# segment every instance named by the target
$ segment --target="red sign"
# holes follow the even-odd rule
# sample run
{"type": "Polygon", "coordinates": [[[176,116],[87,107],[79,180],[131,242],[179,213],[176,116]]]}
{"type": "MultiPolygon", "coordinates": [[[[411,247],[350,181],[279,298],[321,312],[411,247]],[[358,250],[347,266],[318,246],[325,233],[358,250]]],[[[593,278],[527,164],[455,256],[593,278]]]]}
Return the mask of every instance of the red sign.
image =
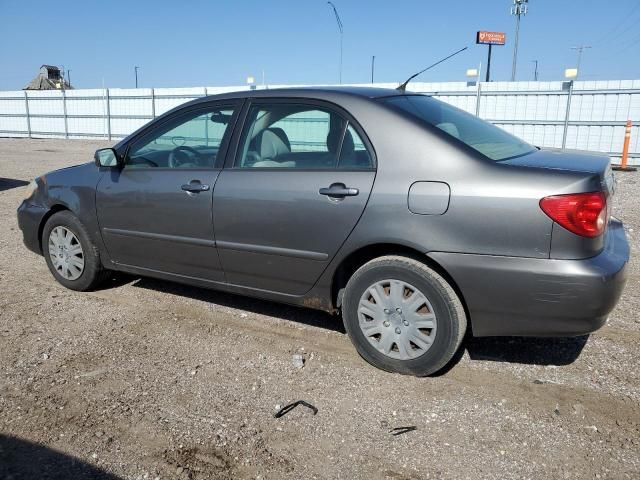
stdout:
{"type": "Polygon", "coordinates": [[[476,44],[481,44],[504,45],[506,40],[506,36],[504,32],[477,31],[476,44]]]}

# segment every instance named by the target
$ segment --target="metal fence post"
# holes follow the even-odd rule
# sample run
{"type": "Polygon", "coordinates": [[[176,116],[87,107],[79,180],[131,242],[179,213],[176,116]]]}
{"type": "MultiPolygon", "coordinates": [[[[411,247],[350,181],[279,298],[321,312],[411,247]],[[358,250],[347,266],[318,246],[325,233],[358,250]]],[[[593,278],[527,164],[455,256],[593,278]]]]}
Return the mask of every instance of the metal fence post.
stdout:
{"type": "Polygon", "coordinates": [[[68,129],[67,107],[66,100],[66,94],[64,89],[62,89],[63,112],[64,118],[65,138],[67,139],[69,138],[68,129]]]}
{"type": "Polygon", "coordinates": [[[29,104],[27,91],[26,90],[24,91],[25,107],[26,118],[27,124],[27,128],[28,138],[32,138],[31,124],[30,119],[29,104]]]}
{"type": "Polygon", "coordinates": [[[155,101],[155,89],[153,88],[151,88],[151,105],[152,117],[154,120],[156,116],[155,101]]]}
{"type": "Polygon", "coordinates": [[[480,109],[481,89],[481,83],[478,79],[477,91],[476,100],[476,116],[479,117],[480,109]]]}
{"type": "Polygon", "coordinates": [[[110,99],[109,90],[107,87],[106,92],[106,112],[107,130],[108,140],[110,141],[112,140],[111,129],[110,105],[110,99]]]}
{"type": "Polygon", "coordinates": [[[570,110],[571,103],[573,91],[573,80],[563,83],[563,89],[568,89],[568,93],[566,111],[565,116],[563,136],[562,143],[562,149],[566,149],[566,145],[567,133],[569,124],[570,110]]]}

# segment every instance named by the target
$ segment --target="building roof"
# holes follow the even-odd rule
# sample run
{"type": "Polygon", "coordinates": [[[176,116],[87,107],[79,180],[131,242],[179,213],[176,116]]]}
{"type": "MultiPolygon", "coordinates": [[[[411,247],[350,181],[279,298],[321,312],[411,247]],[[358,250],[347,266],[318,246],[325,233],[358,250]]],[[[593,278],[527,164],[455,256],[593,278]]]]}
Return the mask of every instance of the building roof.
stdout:
{"type": "MultiPolygon", "coordinates": [[[[51,79],[40,71],[37,76],[30,81],[22,90],[61,90],[63,88],[67,90],[74,88],[65,80],[63,86],[60,78],[51,79]]],[[[47,73],[57,73],[56,77],[60,77],[60,71],[59,67],[50,65],[42,64],[40,70],[46,67],[47,73]]]]}

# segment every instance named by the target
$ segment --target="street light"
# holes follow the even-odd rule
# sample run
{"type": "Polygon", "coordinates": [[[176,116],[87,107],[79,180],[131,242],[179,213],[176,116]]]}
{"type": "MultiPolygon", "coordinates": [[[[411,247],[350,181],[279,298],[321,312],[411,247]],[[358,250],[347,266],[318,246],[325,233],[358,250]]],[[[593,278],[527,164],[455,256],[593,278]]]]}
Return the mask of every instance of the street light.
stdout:
{"type": "Polygon", "coordinates": [[[137,90],[138,86],[138,69],[141,67],[137,66],[134,66],[135,78],[135,87],[137,90]]]}
{"type": "Polygon", "coordinates": [[[339,76],[339,83],[342,84],[342,74],[343,52],[343,25],[340,18],[336,8],[334,4],[330,1],[326,2],[331,6],[335,15],[338,27],[340,34],[340,53],[339,76]]]}
{"type": "Polygon", "coordinates": [[[569,68],[565,69],[565,78],[573,80],[573,79],[577,78],[579,72],[577,68],[569,68]]]}
{"type": "Polygon", "coordinates": [[[480,109],[480,105],[481,85],[480,81],[482,66],[481,62],[477,68],[471,68],[466,70],[466,75],[470,80],[467,82],[467,86],[476,86],[476,113],[475,111],[476,116],[479,116],[480,109]],[[471,80],[473,78],[476,80],[471,80]]]}
{"type": "Polygon", "coordinates": [[[569,80],[564,82],[562,86],[563,90],[568,92],[567,97],[565,116],[564,123],[562,142],[562,149],[566,148],[568,130],[572,97],[574,86],[574,81],[578,74],[579,73],[577,68],[566,68],[564,74],[565,78],[569,80]]]}

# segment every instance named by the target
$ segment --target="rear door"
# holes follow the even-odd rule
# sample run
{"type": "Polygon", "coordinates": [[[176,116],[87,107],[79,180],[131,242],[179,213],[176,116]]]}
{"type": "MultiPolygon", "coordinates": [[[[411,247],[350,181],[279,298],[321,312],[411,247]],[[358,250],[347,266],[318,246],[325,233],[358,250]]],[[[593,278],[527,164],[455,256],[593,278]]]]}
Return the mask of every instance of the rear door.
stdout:
{"type": "Polygon", "coordinates": [[[236,152],[218,178],[214,194],[214,219],[217,246],[227,283],[301,296],[310,289],[354,228],[365,208],[375,178],[375,161],[372,149],[363,132],[347,114],[333,106],[311,101],[277,101],[271,100],[254,101],[246,108],[244,126],[235,140],[236,152]]]}
{"type": "Polygon", "coordinates": [[[104,242],[112,259],[122,266],[208,280],[223,282],[224,276],[216,250],[213,230],[212,203],[213,190],[224,162],[224,157],[236,116],[237,103],[216,104],[189,109],[175,114],[134,138],[128,147],[124,167],[106,172],[97,186],[96,201],[98,218],[104,242]]]}

